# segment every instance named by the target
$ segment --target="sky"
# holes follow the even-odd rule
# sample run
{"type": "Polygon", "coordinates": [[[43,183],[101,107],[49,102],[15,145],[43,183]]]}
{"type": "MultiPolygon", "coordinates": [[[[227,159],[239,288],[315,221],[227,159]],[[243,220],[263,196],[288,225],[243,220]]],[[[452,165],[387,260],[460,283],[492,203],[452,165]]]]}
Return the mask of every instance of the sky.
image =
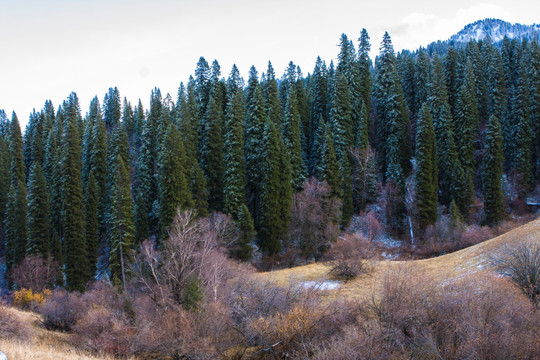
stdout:
{"type": "Polygon", "coordinates": [[[45,100],[51,99],[56,108],[73,90],[78,94],[82,115],[86,114],[91,99],[97,95],[101,103],[108,88],[117,86],[122,97],[134,104],[140,99],[147,108],[151,90],[158,86],[164,96],[169,92],[175,101],[180,82],[187,82],[201,55],[210,63],[215,59],[221,64],[222,76],[227,77],[234,63],[247,80],[249,68],[254,64],[260,73],[266,71],[269,59],[280,78],[290,60],[300,66],[305,75],[313,70],[317,55],[328,62],[337,57],[340,34],[344,33],[356,43],[362,28],[366,28],[371,38],[372,57],[376,56],[384,30],[389,32],[396,50],[417,48],[437,40],[445,40],[469,23],[486,18],[497,18],[514,23],[531,24],[540,22],[540,0],[493,1],[455,0],[445,2],[412,0],[405,1],[315,0],[227,0],[148,0],[0,0],[0,107],[10,116],[14,110],[24,127],[32,110],[42,110],[45,100]]]}

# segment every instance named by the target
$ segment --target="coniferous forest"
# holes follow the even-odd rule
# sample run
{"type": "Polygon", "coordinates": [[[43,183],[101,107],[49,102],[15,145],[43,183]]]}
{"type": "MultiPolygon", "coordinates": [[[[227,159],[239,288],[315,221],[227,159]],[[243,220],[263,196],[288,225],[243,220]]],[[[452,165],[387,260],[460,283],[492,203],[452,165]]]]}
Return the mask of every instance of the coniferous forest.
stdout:
{"type": "Polygon", "coordinates": [[[0,114],[0,198],[2,242],[8,273],[22,262],[26,255],[52,256],[62,266],[67,289],[82,290],[95,275],[106,273],[118,281],[122,278],[122,264],[146,238],[160,248],[177,211],[193,209],[198,216],[224,212],[244,233],[234,256],[249,261],[255,248],[265,256],[274,256],[297,246],[307,256],[320,254],[313,246],[292,238],[290,230],[292,199],[312,177],[330,187],[324,195],[340,202],[327,216],[344,229],[354,217],[386,197],[384,223],[395,236],[406,237],[415,232],[421,240],[423,231],[445,212],[464,221],[493,225],[508,217],[508,200],[525,199],[534,189],[540,175],[540,49],[537,43],[505,38],[497,47],[488,39],[445,49],[444,53],[429,53],[422,49],[395,54],[390,36],[386,32],[373,65],[369,56],[371,39],[364,28],[356,44],[343,33],[336,64],[317,58],[312,73],[306,75],[291,61],[281,79],[277,77],[271,63],[261,72],[252,66],[245,82],[235,65],[225,78],[217,60],[209,64],[202,56],[187,84],[181,83],[175,100],[156,88],[151,91],[149,109],[121,98],[118,88],[110,88],[101,101],[96,95],[87,111],[81,109],[75,92],[57,107],[47,100],[42,110],[31,114],[23,135],[17,115],[0,114]]]}
{"type": "MultiPolygon", "coordinates": [[[[536,358],[540,351],[538,339],[540,246],[507,248],[506,254],[493,253],[490,262],[511,281],[490,274],[469,280],[455,264],[446,266],[439,284],[416,268],[396,265],[388,259],[412,260],[435,257],[493,238],[532,218],[539,201],[540,161],[540,48],[536,40],[514,39],[440,43],[413,51],[395,52],[389,33],[384,34],[376,60],[370,58],[372,43],[364,28],[355,41],[342,34],[336,62],[316,58],[313,70],[307,74],[291,61],[280,78],[269,61],[266,69],[250,68],[246,81],[235,65],[229,72],[201,57],[187,83],[181,83],[175,96],[151,89],[149,107],[122,97],[119,88],[111,87],[103,97],[93,97],[88,109],[82,109],[74,91],[59,105],[46,100],[43,109],[31,113],[24,131],[17,115],[0,111],[0,258],[6,261],[0,272],[0,290],[16,307],[38,311],[44,329],[69,332],[70,343],[78,349],[120,357],[153,358],[300,359],[405,358],[536,358]],[[319,296],[322,290],[285,280],[287,287],[256,272],[326,261],[322,271],[340,286],[353,279],[366,279],[376,273],[379,286],[369,301],[319,296]],[[390,270],[383,276],[378,264],[390,270]]],[[[0,338],[28,339],[25,328],[0,302],[0,338]]]]}

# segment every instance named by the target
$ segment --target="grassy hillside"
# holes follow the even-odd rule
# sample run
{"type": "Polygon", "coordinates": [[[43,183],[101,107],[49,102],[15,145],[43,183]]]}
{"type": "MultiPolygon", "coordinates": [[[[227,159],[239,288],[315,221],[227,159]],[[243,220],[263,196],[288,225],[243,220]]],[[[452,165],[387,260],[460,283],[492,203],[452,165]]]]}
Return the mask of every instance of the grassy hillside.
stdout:
{"type": "MultiPolygon", "coordinates": [[[[381,285],[386,273],[398,271],[405,268],[409,275],[431,281],[437,286],[445,286],[483,276],[492,271],[489,265],[491,256],[504,251],[505,247],[510,247],[525,243],[540,243],[540,218],[485,242],[442,256],[423,260],[407,261],[371,261],[372,270],[368,275],[364,275],[345,283],[337,289],[333,295],[348,296],[355,298],[366,298],[377,292],[381,285]]],[[[265,273],[257,275],[283,285],[293,282],[304,281],[323,281],[332,279],[329,273],[330,263],[315,263],[308,265],[265,273]]]]}

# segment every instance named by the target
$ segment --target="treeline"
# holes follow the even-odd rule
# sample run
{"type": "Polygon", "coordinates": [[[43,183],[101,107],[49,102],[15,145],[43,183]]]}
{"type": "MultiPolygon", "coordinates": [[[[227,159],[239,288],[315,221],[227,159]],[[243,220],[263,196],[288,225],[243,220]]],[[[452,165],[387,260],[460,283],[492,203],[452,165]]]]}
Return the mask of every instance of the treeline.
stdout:
{"type": "Polygon", "coordinates": [[[389,35],[385,33],[374,67],[369,57],[370,39],[365,29],[361,33],[357,49],[345,34],[341,38],[337,64],[317,59],[313,73],[304,77],[300,68],[291,62],[279,80],[270,62],[262,75],[252,66],[246,85],[235,65],[226,80],[217,61],[209,64],[202,56],[187,84],[181,84],[176,101],[156,88],[151,93],[149,110],[120,97],[119,89],[111,87],[101,103],[96,96],[83,118],[76,93],[72,93],[56,110],[49,100],[40,112],[32,112],[23,138],[15,112],[10,121],[2,110],[0,114],[0,204],[8,272],[21,263],[26,255],[53,256],[63,267],[68,289],[79,290],[96,274],[100,244],[108,256],[108,268],[113,279],[121,280],[132,249],[149,237],[160,247],[178,210],[194,209],[199,216],[221,211],[231,217],[243,234],[235,256],[249,260],[256,229],[256,243],[264,255],[281,253],[283,241],[288,235],[293,194],[302,190],[304,182],[311,176],[327,182],[332,196],[340,198],[342,226],[382,194],[386,197],[386,224],[398,233],[407,229],[406,215],[420,231],[435,222],[441,210],[466,220],[475,199],[483,200],[486,224],[494,224],[506,216],[502,182],[504,172],[518,197],[524,199],[540,177],[540,50],[537,43],[505,39],[500,50],[489,42],[470,42],[464,49],[451,49],[442,57],[429,57],[425,51],[395,53],[389,35]]]}

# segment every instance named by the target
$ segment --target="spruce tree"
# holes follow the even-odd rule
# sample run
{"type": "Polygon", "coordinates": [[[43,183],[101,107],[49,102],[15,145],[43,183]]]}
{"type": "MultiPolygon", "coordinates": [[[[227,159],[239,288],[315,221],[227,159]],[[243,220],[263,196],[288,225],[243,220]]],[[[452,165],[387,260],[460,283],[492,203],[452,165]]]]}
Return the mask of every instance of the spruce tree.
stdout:
{"type": "Polygon", "coordinates": [[[323,143],[324,139],[317,137],[323,134],[318,132],[321,122],[325,122],[328,118],[328,88],[327,71],[325,63],[324,63],[319,56],[317,58],[311,81],[311,96],[312,100],[311,105],[310,134],[307,140],[309,149],[308,162],[308,174],[314,174],[319,158],[320,145],[323,143]]]}
{"type": "Polygon", "coordinates": [[[160,152],[158,162],[158,179],[159,201],[159,234],[161,241],[165,240],[168,235],[167,229],[172,223],[178,209],[183,210],[190,208],[192,205],[192,199],[187,178],[187,170],[185,169],[186,157],[184,148],[179,131],[175,125],[170,125],[165,135],[162,146],[162,152],[160,152]]]}
{"type": "Polygon", "coordinates": [[[261,190],[257,223],[258,224],[259,244],[263,253],[267,255],[275,255],[281,251],[281,240],[288,226],[288,213],[290,209],[292,190],[290,183],[291,177],[291,169],[283,142],[273,122],[267,120],[265,124],[264,132],[262,141],[263,145],[263,162],[259,166],[262,176],[261,190]]]}
{"type": "Polygon", "coordinates": [[[295,89],[290,86],[284,111],[283,122],[283,137],[288,155],[290,160],[292,172],[292,187],[295,192],[301,190],[306,176],[306,170],[303,162],[301,142],[301,120],[299,112],[295,89]]]}
{"type": "Polygon", "coordinates": [[[6,208],[8,201],[8,196],[10,188],[10,155],[8,146],[6,140],[0,132],[0,249],[3,251],[5,248],[5,222],[6,208]]]}
{"type": "Polygon", "coordinates": [[[427,101],[428,93],[428,88],[430,81],[430,70],[431,68],[429,55],[426,53],[425,49],[421,48],[418,53],[415,64],[414,79],[414,92],[415,96],[414,105],[410,110],[417,117],[423,105],[427,101]]]}
{"type": "MultiPolygon", "coordinates": [[[[440,59],[436,58],[434,61],[434,66],[432,80],[429,90],[428,103],[433,119],[434,128],[436,136],[438,176],[441,203],[448,206],[452,200],[456,200],[458,206],[463,204],[459,201],[459,197],[465,194],[463,191],[465,177],[457,154],[452,127],[453,120],[448,101],[448,96],[445,77],[440,59]]],[[[460,210],[464,208],[460,206],[460,210]]]]}
{"type": "Polygon", "coordinates": [[[256,233],[254,227],[253,220],[246,205],[242,204],[236,212],[237,216],[237,220],[236,220],[239,232],[239,236],[237,248],[235,256],[239,259],[246,261],[251,259],[252,255],[252,248],[250,244],[255,237],[256,233]]]}
{"type": "Polygon", "coordinates": [[[263,96],[264,101],[264,105],[266,112],[266,116],[270,118],[278,128],[281,126],[282,120],[282,110],[280,104],[278,87],[276,79],[274,70],[270,61],[269,60],[267,72],[265,77],[265,81],[260,84],[263,96]]]}
{"type": "Polygon", "coordinates": [[[63,106],[65,114],[64,127],[62,138],[63,157],[61,162],[62,186],[62,208],[61,212],[63,247],[66,281],[68,290],[80,291],[84,289],[89,278],[88,261],[86,246],[83,195],[81,177],[81,146],[77,126],[77,120],[80,116],[77,96],[73,92],[63,106]]]}
{"type": "Polygon", "coordinates": [[[134,243],[133,204],[131,193],[131,187],[130,178],[122,156],[118,152],[115,167],[115,173],[112,180],[113,184],[111,191],[110,237],[110,251],[109,260],[111,275],[112,279],[117,282],[121,280],[125,286],[126,280],[126,271],[129,261],[130,253],[134,243]]]}
{"type": "Polygon", "coordinates": [[[9,192],[5,218],[6,244],[6,263],[8,272],[12,269],[20,264],[24,258],[27,244],[27,212],[25,170],[22,149],[23,151],[23,144],[21,132],[17,116],[14,111],[9,128],[9,151],[11,159],[10,172],[10,188],[9,192]]]}
{"type": "Polygon", "coordinates": [[[369,35],[364,27],[358,40],[359,41],[358,56],[359,78],[360,89],[359,90],[359,94],[363,103],[364,116],[371,117],[372,107],[371,101],[372,91],[371,59],[369,55],[371,48],[369,35]]]}
{"type": "Polygon", "coordinates": [[[258,82],[256,69],[253,66],[250,71],[250,76],[248,82],[246,101],[246,115],[243,123],[244,133],[244,150],[247,186],[246,185],[247,206],[256,222],[259,217],[258,211],[260,207],[259,202],[263,173],[260,168],[264,160],[263,153],[263,135],[265,124],[265,113],[262,93],[258,82]]]}
{"type": "Polygon", "coordinates": [[[245,203],[246,172],[244,158],[244,139],[243,135],[242,122],[244,118],[243,95],[241,91],[237,91],[229,101],[226,114],[224,154],[224,163],[225,167],[224,180],[224,212],[233,216],[233,218],[237,218],[237,212],[245,203]]]}
{"type": "Polygon", "coordinates": [[[319,124],[319,128],[318,132],[320,138],[323,142],[320,148],[320,160],[315,171],[315,176],[321,181],[326,181],[332,190],[333,194],[338,196],[341,194],[339,178],[339,170],[334,147],[334,141],[331,130],[330,125],[321,121],[319,124]]]}
{"type": "Polygon", "coordinates": [[[223,112],[221,107],[217,100],[211,95],[206,112],[200,123],[200,164],[206,179],[207,189],[209,194],[208,203],[210,209],[217,211],[221,211],[223,207],[223,177],[224,173],[223,154],[223,148],[224,144],[223,135],[223,112]]]}
{"type": "Polygon", "coordinates": [[[354,143],[353,142],[354,129],[351,115],[352,109],[350,92],[344,75],[338,71],[336,75],[335,87],[332,96],[332,103],[330,113],[330,120],[335,146],[336,155],[339,166],[340,190],[343,205],[342,212],[343,223],[347,223],[352,215],[353,211],[351,176],[351,166],[350,151],[354,143]]]}
{"type": "Polygon", "coordinates": [[[36,161],[32,165],[28,186],[27,204],[28,206],[28,216],[27,220],[28,238],[26,253],[29,255],[39,255],[45,258],[49,256],[50,236],[49,211],[49,201],[46,183],[43,173],[42,167],[40,163],[36,161]]]}
{"type": "Polygon", "coordinates": [[[118,88],[116,87],[114,88],[110,88],[104,98],[103,105],[103,119],[108,133],[112,132],[120,124],[121,114],[121,100],[118,88]]]}
{"type": "Polygon", "coordinates": [[[84,189],[84,201],[85,223],[85,233],[89,272],[90,276],[94,276],[97,269],[97,264],[99,240],[99,220],[98,216],[99,202],[99,192],[97,183],[95,179],[93,171],[91,171],[85,188],[84,189]]]}
{"type": "Polygon", "coordinates": [[[192,206],[195,211],[196,211],[197,215],[203,217],[208,215],[208,198],[209,196],[206,185],[206,180],[203,172],[198,163],[194,162],[191,167],[189,174],[189,187],[193,201],[192,206]]]}
{"type": "Polygon", "coordinates": [[[465,177],[462,197],[464,202],[460,204],[463,215],[466,214],[465,210],[470,204],[474,195],[474,174],[475,170],[474,147],[475,138],[478,131],[479,120],[478,105],[475,87],[475,77],[471,62],[467,60],[465,75],[456,100],[453,132],[460,135],[455,137],[456,151],[460,154],[459,158],[465,177]]]}
{"type": "Polygon", "coordinates": [[[416,160],[417,164],[416,183],[416,204],[418,215],[418,222],[421,229],[425,229],[429,225],[434,223],[437,219],[438,185],[438,177],[436,145],[435,134],[433,126],[433,121],[428,107],[425,102],[420,111],[417,122],[416,145],[416,160]]]}
{"type": "Polygon", "coordinates": [[[486,222],[491,225],[503,220],[505,216],[504,196],[502,190],[501,181],[503,170],[503,160],[502,143],[501,126],[498,118],[492,115],[487,124],[482,167],[482,191],[484,198],[484,209],[486,222]]]}

